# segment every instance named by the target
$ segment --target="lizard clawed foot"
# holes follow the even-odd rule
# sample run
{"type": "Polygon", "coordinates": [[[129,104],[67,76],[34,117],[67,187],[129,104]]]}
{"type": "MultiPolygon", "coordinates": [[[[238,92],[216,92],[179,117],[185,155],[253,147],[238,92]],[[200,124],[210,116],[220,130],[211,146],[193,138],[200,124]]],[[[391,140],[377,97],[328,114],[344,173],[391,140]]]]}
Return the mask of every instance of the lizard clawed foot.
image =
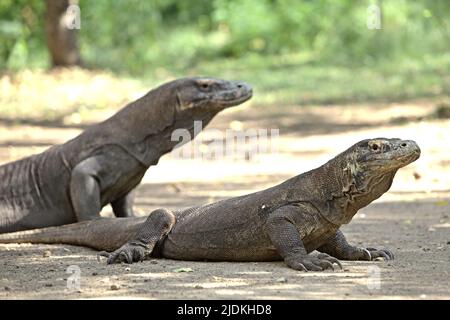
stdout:
{"type": "Polygon", "coordinates": [[[343,269],[342,265],[338,259],[329,255],[325,253],[319,253],[317,257],[320,259],[322,259],[328,261],[332,264],[332,265],[334,271],[334,267],[333,264],[337,264],[341,270],[343,269]]]}
{"type": "Polygon", "coordinates": [[[357,260],[372,261],[376,259],[381,257],[385,260],[392,260],[394,259],[394,255],[391,251],[387,249],[383,249],[379,250],[375,248],[369,248],[357,248],[349,258],[348,260],[357,260]]]}
{"type": "Polygon", "coordinates": [[[391,251],[387,249],[383,249],[379,250],[375,248],[369,248],[371,247],[365,249],[370,253],[371,260],[373,260],[380,257],[387,261],[390,260],[394,260],[394,255],[391,251]]]}
{"type": "Polygon", "coordinates": [[[113,252],[109,253],[105,251],[103,251],[97,254],[97,260],[101,260],[99,258],[100,256],[107,257],[107,264],[121,263],[123,262],[131,264],[131,263],[136,262],[142,261],[148,256],[148,251],[146,247],[136,243],[127,243],[121,247],[113,252]]]}
{"type": "Polygon", "coordinates": [[[317,257],[306,255],[296,255],[289,257],[285,258],[286,264],[291,268],[301,271],[321,271],[325,270],[330,269],[334,270],[334,264],[336,264],[342,269],[341,263],[335,258],[321,252],[317,257]]]}

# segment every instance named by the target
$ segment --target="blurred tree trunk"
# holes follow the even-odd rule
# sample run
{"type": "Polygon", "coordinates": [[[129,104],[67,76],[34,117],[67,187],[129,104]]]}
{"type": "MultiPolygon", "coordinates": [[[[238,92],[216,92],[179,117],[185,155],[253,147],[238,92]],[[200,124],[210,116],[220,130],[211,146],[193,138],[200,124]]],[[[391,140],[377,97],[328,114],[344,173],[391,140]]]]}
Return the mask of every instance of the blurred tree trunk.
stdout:
{"type": "Polygon", "coordinates": [[[384,21],[383,8],[383,4],[382,0],[377,0],[377,4],[379,9],[380,17],[379,15],[380,21],[380,25],[383,30],[384,28],[384,21]]]}
{"type": "Polygon", "coordinates": [[[68,16],[68,9],[70,5],[77,5],[78,0],[46,0],[46,29],[47,45],[50,53],[53,66],[72,66],[81,64],[80,56],[77,38],[77,28],[70,19],[75,19],[72,17],[68,16]]]}

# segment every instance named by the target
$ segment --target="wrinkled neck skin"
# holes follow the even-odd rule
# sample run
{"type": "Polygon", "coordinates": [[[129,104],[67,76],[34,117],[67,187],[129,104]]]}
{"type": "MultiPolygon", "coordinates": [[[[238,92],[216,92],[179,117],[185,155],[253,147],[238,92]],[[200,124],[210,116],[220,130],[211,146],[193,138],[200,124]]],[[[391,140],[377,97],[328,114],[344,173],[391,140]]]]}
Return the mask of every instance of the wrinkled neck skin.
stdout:
{"type": "Polygon", "coordinates": [[[355,155],[351,152],[341,154],[321,167],[315,170],[314,177],[318,184],[324,189],[323,194],[326,204],[319,209],[323,217],[334,225],[338,226],[349,223],[358,210],[366,206],[386,192],[391,186],[394,177],[397,170],[382,173],[361,168],[356,164],[355,155]]]}
{"type": "Polygon", "coordinates": [[[144,96],[128,105],[123,109],[102,124],[102,127],[109,129],[110,133],[118,139],[120,143],[126,147],[143,165],[148,166],[155,164],[161,155],[172,150],[180,141],[175,139],[171,139],[173,131],[177,129],[186,129],[190,132],[190,136],[194,139],[194,121],[202,121],[202,128],[204,128],[221,109],[208,107],[189,110],[181,110],[176,94],[176,90],[167,85],[151,91],[144,96]]]}

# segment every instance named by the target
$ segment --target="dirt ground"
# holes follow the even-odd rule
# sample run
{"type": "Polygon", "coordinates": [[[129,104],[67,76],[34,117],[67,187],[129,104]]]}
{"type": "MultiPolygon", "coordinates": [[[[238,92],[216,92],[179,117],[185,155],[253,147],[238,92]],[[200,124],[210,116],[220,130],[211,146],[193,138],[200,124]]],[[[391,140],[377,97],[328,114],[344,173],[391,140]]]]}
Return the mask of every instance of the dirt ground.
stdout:
{"type": "MultiPolygon", "coordinates": [[[[121,298],[147,299],[450,299],[450,147],[450,120],[427,120],[435,105],[433,101],[415,101],[407,103],[369,105],[259,108],[250,104],[225,112],[214,120],[208,128],[244,130],[251,128],[272,128],[280,130],[278,139],[273,139],[272,144],[278,150],[238,159],[231,157],[213,160],[187,159],[181,160],[172,155],[165,156],[156,167],[150,169],[137,193],[137,212],[142,215],[157,207],[178,208],[209,202],[266,188],[323,163],[360,139],[379,137],[398,137],[416,140],[422,149],[422,156],[418,161],[399,171],[390,192],[358,213],[350,224],[342,228],[352,243],[368,246],[391,248],[397,259],[387,262],[343,262],[344,271],[311,272],[303,273],[289,269],[282,262],[258,263],[238,263],[196,262],[161,259],[130,265],[107,266],[104,261],[97,263],[95,250],[65,245],[0,245],[0,299],[73,299],[121,298]],[[80,272],[78,289],[74,270],[80,272]]],[[[42,150],[55,143],[63,142],[79,133],[79,128],[44,127],[0,124],[0,162],[4,163],[42,150]]],[[[204,142],[200,150],[207,150],[206,144],[217,137],[219,131],[206,131],[197,139],[204,142]]],[[[111,215],[109,206],[102,214],[111,215]]]]}

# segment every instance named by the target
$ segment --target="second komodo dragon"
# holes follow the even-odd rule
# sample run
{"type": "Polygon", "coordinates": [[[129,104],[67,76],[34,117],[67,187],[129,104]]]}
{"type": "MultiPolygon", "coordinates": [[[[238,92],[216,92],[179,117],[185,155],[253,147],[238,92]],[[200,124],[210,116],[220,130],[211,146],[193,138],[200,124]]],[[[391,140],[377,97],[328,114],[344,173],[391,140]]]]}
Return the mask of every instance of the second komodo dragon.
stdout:
{"type": "Polygon", "coordinates": [[[53,146],[42,153],[0,166],[0,233],[54,226],[99,218],[102,207],[110,203],[117,217],[132,217],[132,191],[140,182],[149,166],[157,164],[160,157],[172,150],[180,142],[171,136],[175,129],[188,129],[192,137],[197,133],[194,129],[194,121],[202,121],[202,127],[206,126],[216,114],[226,108],[240,104],[252,97],[252,88],[245,83],[208,78],[183,78],[165,84],[149,92],[138,100],[129,104],[112,117],[87,129],[77,137],[61,145],[53,146]]]}
{"type": "Polygon", "coordinates": [[[344,224],[349,223],[358,210],[366,206],[388,190],[398,169],[418,159],[420,155],[420,149],[414,141],[395,139],[376,138],[360,141],[322,166],[292,178],[278,185],[262,191],[201,206],[175,211],[160,209],[154,211],[147,217],[120,219],[105,219],[78,223],[64,226],[0,235],[0,243],[28,242],[35,243],[61,243],[86,246],[100,250],[114,251],[100,254],[108,257],[107,263],[140,261],[151,256],[183,260],[249,261],[271,261],[284,259],[287,265],[293,269],[318,271],[333,268],[333,264],[341,265],[337,259],[352,260],[372,260],[378,257],[393,259],[393,253],[386,249],[364,248],[350,245],[339,228],[344,224]],[[309,255],[314,249],[320,252],[317,256],[309,255]]]}

